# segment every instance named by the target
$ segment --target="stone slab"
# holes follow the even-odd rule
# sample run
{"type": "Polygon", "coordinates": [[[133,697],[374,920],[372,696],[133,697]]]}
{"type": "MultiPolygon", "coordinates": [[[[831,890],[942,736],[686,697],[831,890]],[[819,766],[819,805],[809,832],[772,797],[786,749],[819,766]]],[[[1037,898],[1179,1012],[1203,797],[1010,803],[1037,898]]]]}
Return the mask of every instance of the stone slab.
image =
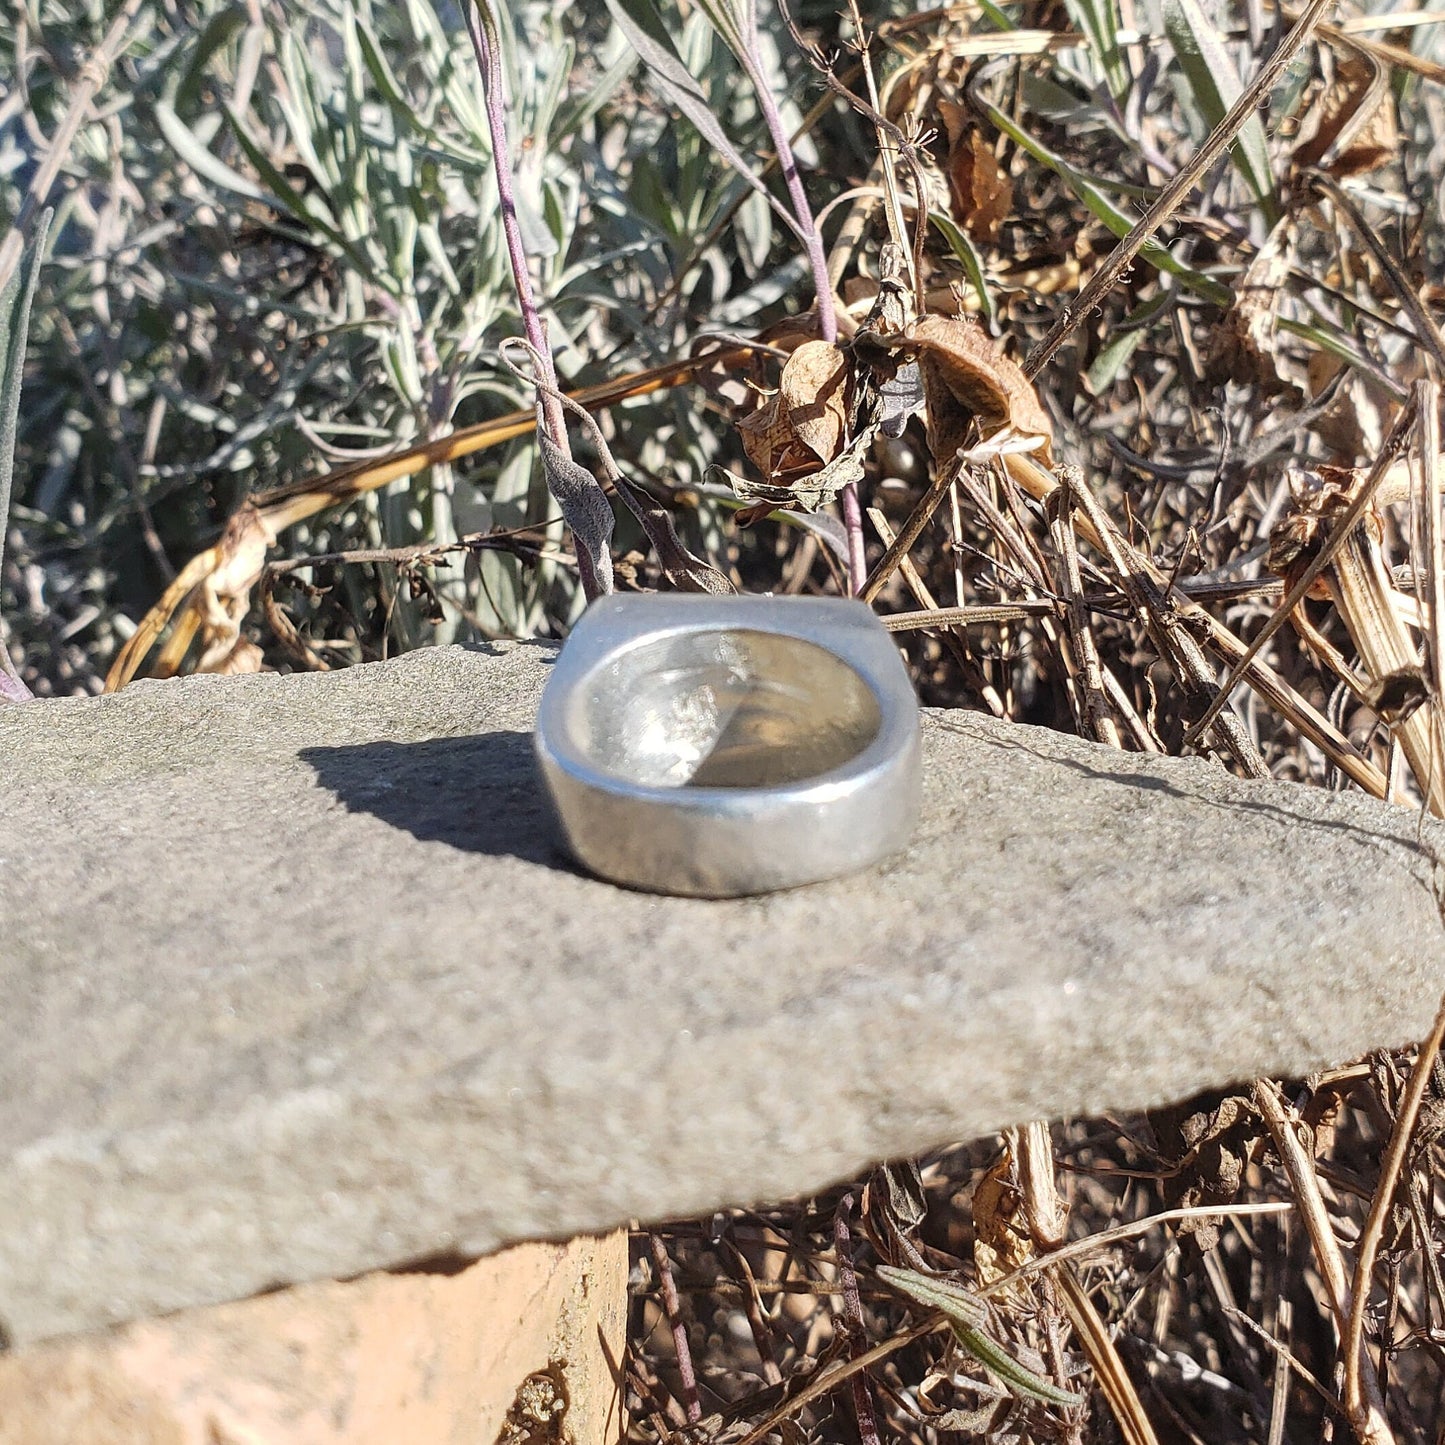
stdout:
{"type": "Polygon", "coordinates": [[[654,898],[581,877],[556,854],[533,769],[528,731],[552,652],[528,645],[428,652],[330,675],[143,682],[114,697],[31,703],[0,711],[0,1324],[19,1342],[432,1257],[466,1259],[508,1244],[813,1191],[881,1157],[907,1155],[1027,1119],[1148,1106],[1259,1073],[1293,1074],[1424,1035],[1445,980],[1445,939],[1412,815],[1356,796],[1234,779],[1210,763],[1123,755],[1053,733],[952,712],[925,718],[925,813],[910,851],[868,874],[766,898],[723,902],[654,898]]]}

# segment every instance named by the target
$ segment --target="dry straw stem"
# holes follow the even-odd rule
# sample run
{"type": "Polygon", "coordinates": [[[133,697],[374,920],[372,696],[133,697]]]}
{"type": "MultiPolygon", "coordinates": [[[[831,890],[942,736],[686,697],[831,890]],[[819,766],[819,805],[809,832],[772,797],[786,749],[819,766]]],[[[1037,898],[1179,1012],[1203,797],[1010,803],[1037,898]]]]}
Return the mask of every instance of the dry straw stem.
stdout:
{"type": "MultiPolygon", "coordinates": [[[[274,535],[312,516],[433,466],[453,462],[534,432],[536,413],[530,407],[405,448],[381,459],[338,468],[294,484],[257,493],[245,503],[228,525],[227,536],[249,508],[274,535]]],[[[176,621],[172,640],[154,671],[156,676],[168,676],[177,671],[201,621],[201,590],[229,556],[226,536],[191,559],[154,604],[112,662],[104,690],[114,693],[134,679],[143,661],[184,603],[186,610],[176,621]]],[[[571,399],[592,411],[690,381],[698,371],[714,365],[733,366],[753,353],[749,346],[730,346],[565,393],[571,399]]]]}
{"type": "Polygon", "coordinates": [[[1366,1384],[1362,1377],[1361,1361],[1366,1359],[1363,1331],[1374,1266],[1394,1198],[1405,1165],[1418,1114],[1445,1036],[1445,1000],[1443,998],[1430,1033],[1420,1049],[1397,1112],[1380,1176],[1358,1244],[1350,1307],[1341,1343],[1344,1366],[1344,1405],[1351,1422],[1367,1417],[1366,1384]]]}
{"type": "MultiPolygon", "coordinates": [[[[1225,1305],[1223,1313],[1232,1321],[1253,1335],[1272,1351],[1286,1371],[1292,1370],[1333,1414],[1342,1414],[1340,1403],[1291,1350],[1284,1343],[1238,1307],[1225,1305]]],[[[1275,1434],[1272,1420],[1270,1441],[1274,1442],[1281,1437],[1275,1434]]],[[[1287,1405],[1287,1396],[1277,1395],[1276,1399],[1284,1399],[1287,1405]]]]}
{"type": "MultiPolygon", "coordinates": [[[[1027,1261],[1024,1265],[975,1290],[984,1298],[1003,1294],[1015,1284],[1045,1270],[1055,1270],[1065,1262],[1089,1257],[1162,1225],[1181,1222],[1288,1213],[1294,1207],[1291,1203],[1274,1201],[1219,1207],[1180,1207],[1098,1233],[1027,1261]]],[[[807,1378],[801,1387],[744,1434],[734,1445],[758,1445],[777,1428],[810,1404],[833,1391],[859,1371],[868,1370],[925,1336],[951,1327],[942,1313],[934,1313],[858,1356],[823,1368],[807,1378]]]]}
{"type": "Polygon", "coordinates": [[[1109,746],[1121,749],[1122,741],[1117,725],[1109,712],[1100,659],[1083,596],[1082,579],[1073,524],[1073,490],[1064,486],[1051,499],[1049,526],[1057,557],[1058,588],[1065,602],[1072,664],[1071,673],[1079,722],[1083,734],[1109,746]]]}
{"type": "MultiPolygon", "coordinates": [[[[1048,1273],[1059,1286],[1073,1328],[1128,1445],[1158,1445],[1157,1438],[1107,1327],[1068,1263],[1062,1263],[1048,1273]]],[[[1018,1165],[1020,1200],[1029,1231],[1043,1258],[1051,1258],[1065,1239],[1067,1211],[1057,1189],[1048,1123],[1036,1121],[1008,1134],[1018,1165]]]]}
{"type": "MultiPolygon", "coordinates": [[[[1131,546],[1105,512],[1077,469],[1063,468],[1061,476],[1076,497],[1136,616],[1153,640],[1160,657],[1168,663],[1186,694],[1196,701],[1214,696],[1214,676],[1198,643],[1184,627],[1178,611],[1169,605],[1166,580],[1143,554],[1131,546]]],[[[1222,741],[1246,775],[1263,778],[1270,776],[1268,769],[1241,721],[1231,713],[1221,716],[1217,730],[1222,741]]]]}
{"type": "Polygon", "coordinates": [[[1060,1265],[1053,1273],[1059,1284],[1072,1325],[1128,1445],[1158,1445],[1158,1439],[1106,1325],[1069,1265],[1060,1265]]]}
{"type": "MultiPolygon", "coordinates": [[[[1154,563],[1117,534],[1085,487],[1079,497],[1089,515],[1075,515],[1074,522],[1080,537],[1102,553],[1109,551],[1093,518],[1098,515],[1105,531],[1114,533],[1114,549],[1129,560],[1135,576],[1146,578],[1160,599],[1159,605],[1178,629],[1186,623],[1201,629],[1212,649],[1228,662],[1243,666],[1243,676],[1278,713],[1324,753],[1334,765],[1373,796],[1384,798],[1388,792],[1385,776],[1348,741],[1338,729],[1283,679],[1255,656],[1245,660],[1246,645],[1169,579],[1154,563]]],[[[1010,455],[1003,459],[1010,477],[1037,502],[1046,503],[1060,485],[1057,477],[1026,455],[1010,455]]]]}
{"type": "MultiPolygon", "coordinates": [[[[1059,606],[1052,601],[1026,599],[1002,604],[981,604],[952,607],[930,607],[923,610],[884,615],[879,619],[887,631],[898,632],[926,629],[978,626],[1025,620],[1055,615],[1059,606]]],[[[908,581],[910,571],[917,575],[911,562],[899,569],[908,581]]],[[[880,531],[886,546],[894,534],[889,526],[886,536],[880,531]]]]}
{"type": "MultiPolygon", "coordinates": [[[[959,619],[952,618],[940,622],[922,625],[936,627],[970,686],[974,688],[995,717],[1005,718],[1007,710],[1001,697],[970,655],[959,632],[959,619]]],[[[898,569],[924,612],[903,615],[910,617],[941,616],[946,612],[958,609],[940,609],[936,600],[910,557],[904,556],[898,569]]],[[[867,513],[885,547],[891,546],[895,539],[895,533],[881,510],[873,507],[867,513]]],[[[887,628],[894,618],[884,616],[882,620],[887,628]]],[[[997,623],[1005,618],[995,617],[988,620],[997,623]]]]}
{"type": "Polygon", "coordinates": [[[957,459],[941,467],[858,593],[859,599],[869,604],[874,601],[889,578],[912,549],[962,468],[963,462],[957,459]]]}
{"type": "MultiPolygon", "coordinates": [[[[1270,1130],[1310,1238],[1315,1258],[1328,1293],[1328,1302],[1339,1334],[1343,1339],[1353,1304],[1344,1261],[1320,1189],[1317,1175],[1273,1082],[1261,1081],[1254,1085],[1253,1097],[1270,1130]]],[[[1356,1352],[1360,1383],[1359,1412],[1348,1414],[1351,1424],[1363,1445],[1387,1445],[1395,1439],[1387,1420],[1382,1390],[1373,1364],[1362,1344],[1356,1352]]]]}
{"type": "Polygon", "coordinates": [[[1024,365],[1025,374],[1033,379],[1041,371],[1071,332],[1097,308],[1147,242],[1172,216],[1211,165],[1221,156],[1259,107],[1296,52],[1308,38],[1332,0],[1311,0],[1295,25],[1194,155],[1185,163],[1143,217],[1120,242],[1071,307],[1066,308],[1052,328],[1030,354],[1024,365]]]}
{"type": "Polygon", "coordinates": [[[1415,384],[1420,427],[1419,474],[1420,485],[1412,513],[1414,531],[1418,539],[1413,548],[1415,558],[1424,560],[1424,585],[1421,589],[1418,569],[1415,580],[1421,608],[1432,702],[1438,718],[1445,695],[1445,537],[1442,532],[1439,443],[1439,381],[1435,366],[1427,358],[1425,375],[1415,384]]]}
{"type": "Polygon", "coordinates": [[[1310,183],[1322,194],[1329,198],[1376,260],[1415,330],[1416,337],[1433,359],[1438,368],[1445,369],[1445,337],[1397,262],[1347,194],[1332,177],[1320,171],[1310,172],[1310,183]]]}
{"type": "MultiPolygon", "coordinates": [[[[1439,815],[1445,807],[1445,773],[1440,746],[1438,695],[1397,714],[1390,712],[1387,701],[1390,689],[1401,681],[1411,690],[1419,686],[1418,650],[1396,607],[1401,598],[1394,589],[1378,542],[1369,527],[1356,524],[1345,537],[1325,580],[1336,608],[1365,667],[1368,683],[1362,699],[1378,713],[1386,713],[1393,741],[1397,742],[1416,780],[1428,811],[1439,815]]],[[[1342,677],[1353,684],[1352,668],[1335,664],[1342,677]]],[[[1302,635],[1308,637],[1301,612],[1295,618],[1302,635]]]]}
{"type": "Polygon", "coordinates": [[[1046,1270],[1054,1269],[1064,1262],[1087,1258],[1166,1224],[1291,1213],[1294,1205],[1287,1201],[1262,1201],[1228,1206],[1185,1206],[1163,1211],[1125,1225],[1116,1226],[1058,1248],[1045,1255],[1039,1255],[986,1285],[980,1286],[977,1292],[986,1297],[1006,1293],[1015,1284],[1046,1270]]]}
{"type": "Polygon", "coordinates": [[[808,1378],[801,1387],[744,1434],[734,1445],[757,1445],[806,1406],[828,1394],[857,1375],[868,1370],[912,1343],[949,1325],[943,1314],[933,1314],[889,1339],[853,1358],[819,1370],[808,1378]]]}
{"type": "Polygon", "coordinates": [[[1325,569],[1331,564],[1363,517],[1394,458],[1406,441],[1415,418],[1415,406],[1412,399],[1400,412],[1383,444],[1379,455],[1330,535],[1292,585],[1279,606],[1236,664],[1215,699],[1186,735],[1185,744],[1193,743],[1202,735],[1226,706],[1229,696],[1242,677],[1246,668],[1274,636],[1325,569]]]}

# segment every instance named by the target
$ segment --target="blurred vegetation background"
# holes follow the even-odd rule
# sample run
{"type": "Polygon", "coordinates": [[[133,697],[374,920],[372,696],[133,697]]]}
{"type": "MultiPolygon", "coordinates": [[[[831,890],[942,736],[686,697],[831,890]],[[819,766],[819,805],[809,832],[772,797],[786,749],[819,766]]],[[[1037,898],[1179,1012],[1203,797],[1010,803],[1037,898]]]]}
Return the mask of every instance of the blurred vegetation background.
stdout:
{"type": "MultiPolygon", "coordinates": [[[[243,496],[531,404],[494,349],[520,328],[502,237],[478,72],[459,8],[445,0],[389,3],[131,2],[130,40],[72,146],[52,200],[57,210],[32,321],[1,607],[23,677],[38,694],[98,690],[113,652],[187,559],[214,539],[243,496]]],[[[732,330],[791,294],[804,268],[777,236],[769,208],[638,86],[637,61],[600,7],[529,3],[502,12],[511,133],[523,226],[564,381],[615,374],[657,363],[710,329],[732,330]],[[714,221],[736,205],[734,222],[710,236],[714,221]]],[[[567,567],[490,551],[437,573],[434,598],[399,584],[395,567],[340,569],[321,626],[332,665],[439,639],[547,634],[581,603],[567,567]]],[[[284,544],[294,554],[452,542],[460,535],[556,518],[527,439],[461,467],[442,466],[292,530],[284,544]]],[[[0,23],[0,233],[17,214],[27,185],[67,109],[71,82],[122,6],[5,1],[12,22],[0,23]]],[[[727,424],[702,397],[679,391],[636,403],[618,423],[632,466],[672,487],[698,481],[727,424]]],[[[676,28],[679,48],[729,129],[745,146],[761,133],[756,98],[703,16],[695,12],[676,28]]],[[[789,124],[805,60],[779,45],[774,15],[765,48],[789,124]]],[[[688,521],[699,546],[717,548],[719,518],[694,509],[688,521]]]]}

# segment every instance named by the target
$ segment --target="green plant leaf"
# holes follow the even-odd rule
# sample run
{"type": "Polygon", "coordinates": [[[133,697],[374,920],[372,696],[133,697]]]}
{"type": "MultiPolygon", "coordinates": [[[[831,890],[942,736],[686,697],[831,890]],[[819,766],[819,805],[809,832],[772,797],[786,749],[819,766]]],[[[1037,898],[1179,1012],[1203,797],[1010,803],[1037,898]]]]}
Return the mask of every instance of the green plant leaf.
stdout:
{"type": "Polygon", "coordinates": [[[753,189],[761,194],[795,234],[806,242],[797,220],[783,204],[775,198],[729,140],[700,85],[684,65],[651,0],[605,0],[616,24],[650,71],[660,88],[706,139],[753,189]]]}
{"type": "MultiPolygon", "coordinates": [[[[1076,170],[996,107],[979,97],[980,109],[990,121],[1036,159],[1052,169],[1070,184],[1089,210],[1115,235],[1122,238],[1131,231],[1137,220],[1116,206],[1093,181],[1076,170]]],[[[1233,302],[1233,292],[1222,283],[1179,260],[1157,241],[1152,239],[1145,242],[1140,256],[1161,271],[1174,276],[1196,293],[1217,305],[1227,306],[1233,302]]]]}
{"type": "MultiPolygon", "coordinates": [[[[1216,128],[1244,88],[1219,33],[1206,17],[1197,0],[1163,0],[1164,27],[1199,110],[1208,128],[1216,128]]],[[[1264,127],[1257,114],[1247,121],[1229,150],[1234,164],[1259,203],[1271,227],[1279,216],[1264,127]]]]}
{"type": "Polygon", "coordinates": [[[258,200],[268,199],[265,192],[253,182],[219,159],[180,118],[177,112],[166,101],[156,100],[154,108],[155,119],[160,132],[177,156],[199,176],[225,189],[249,199],[258,200]]]}
{"type": "Polygon", "coordinates": [[[175,87],[172,102],[178,113],[192,114],[203,107],[203,91],[208,75],[208,66],[214,55],[247,27],[248,19],[245,5],[235,4],[219,10],[207,21],[190,52],[186,69],[175,87]]]}
{"type": "Polygon", "coordinates": [[[981,312],[991,324],[996,320],[996,309],[987,285],[981,259],[971,240],[952,219],[943,212],[930,211],[929,220],[943,235],[963,267],[979,299],[981,312]]]}
{"type": "Polygon", "coordinates": [[[1175,298],[1170,292],[1162,291],[1145,302],[1129,314],[1092,363],[1085,376],[1091,391],[1097,396],[1109,387],[1140,345],[1152,324],[1172,306],[1175,298]]]}
{"type": "Polygon", "coordinates": [[[303,196],[250,136],[240,116],[226,108],[232,131],[245,154],[270,191],[269,200],[309,229],[328,240],[349,258],[358,270],[384,289],[394,293],[397,284],[389,274],[379,274],[363,251],[336,227],[321,217],[315,207],[308,206],[303,196]]]}
{"type": "Polygon", "coordinates": [[[1122,103],[1129,91],[1131,81],[1118,40],[1118,14],[1116,0],[1066,0],[1067,10],[1076,27],[1088,37],[1091,50],[1102,69],[1109,92],[1116,102],[1122,103]]]}
{"type": "Polygon", "coordinates": [[[938,1311],[947,1319],[960,1345],[1015,1393],[1033,1399],[1066,1407],[1083,1404],[1082,1397],[1060,1388],[1047,1379],[1022,1365],[987,1333],[989,1323],[987,1306],[981,1297],[956,1282],[906,1269],[879,1265],[876,1272],[884,1282],[913,1302],[938,1311]]]}

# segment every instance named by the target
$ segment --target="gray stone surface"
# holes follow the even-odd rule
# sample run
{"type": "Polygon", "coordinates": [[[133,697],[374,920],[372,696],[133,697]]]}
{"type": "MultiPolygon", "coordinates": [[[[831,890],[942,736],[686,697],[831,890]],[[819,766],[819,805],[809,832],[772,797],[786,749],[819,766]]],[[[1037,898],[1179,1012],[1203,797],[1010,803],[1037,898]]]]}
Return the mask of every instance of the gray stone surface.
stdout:
{"type": "Polygon", "coordinates": [[[1121,756],[1066,737],[958,713],[928,716],[924,816],[911,850],[871,874],[759,900],[722,902],[654,898],[581,878],[554,854],[532,768],[528,729],[551,653],[525,644],[488,653],[453,649],[325,676],[144,682],[115,697],[0,708],[0,1323],[18,1341],[381,1266],[814,1190],[881,1156],[906,1154],[1033,1117],[1142,1106],[1264,1072],[1295,1073],[1424,1034],[1445,977],[1445,946],[1413,815],[1319,790],[1238,782],[1206,763],[1121,756]]]}

